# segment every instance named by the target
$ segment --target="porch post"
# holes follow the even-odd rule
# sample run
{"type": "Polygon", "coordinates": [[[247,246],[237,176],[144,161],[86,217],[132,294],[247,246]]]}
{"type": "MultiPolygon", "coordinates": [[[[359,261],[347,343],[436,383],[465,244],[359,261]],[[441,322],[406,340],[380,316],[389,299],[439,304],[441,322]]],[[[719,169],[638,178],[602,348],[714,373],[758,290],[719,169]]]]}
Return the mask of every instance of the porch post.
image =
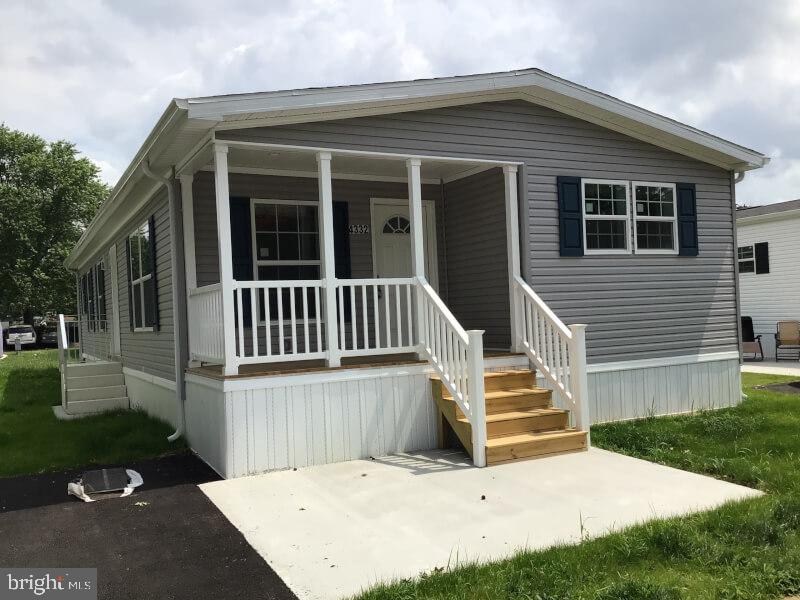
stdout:
{"type": "Polygon", "coordinates": [[[223,342],[224,354],[223,371],[225,375],[238,375],[238,365],[235,346],[234,285],[232,269],[232,251],[227,153],[228,149],[227,145],[216,143],[214,147],[215,169],[215,188],[219,266],[223,332],[223,342]]]}
{"type": "Polygon", "coordinates": [[[336,288],[335,255],[333,236],[333,206],[331,172],[331,154],[327,152],[318,152],[316,156],[318,168],[321,257],[321,274],[324,288],[325,326],[327,350],[327,366],[332,367],[338,367],[341,363],[341,352],[339,346],[338,324],[336,304],[336,288]]]}
{"type": "MultiPolygon", "coordinates": [[[[412,263],[412,276],[419,282],[428,282],[425,278],[424,229],[422,214],[421,160],[412,158],[407,160],[407,172],[409,207],[412,263]]],[[[415,293],[416,303],[416,329],[417,341],[420,345],[423,338],[422,326],[423,302],[421,293],[418,288],[415,293]]],[[[420,348],[419,356],[423,356],[420,348]]]]}
{"type": "Polygon", "coordinates": [[[517,165],[504,165],[503,169],[505,189],[507,247],[508,269],[508,287],[510,307],[511,350],[517,352],[522,350],[520,331],[522,325],[521,310],[516,292],[515,279],[520,276],[520,253],[519,226],[517,169],[517,165]]]}

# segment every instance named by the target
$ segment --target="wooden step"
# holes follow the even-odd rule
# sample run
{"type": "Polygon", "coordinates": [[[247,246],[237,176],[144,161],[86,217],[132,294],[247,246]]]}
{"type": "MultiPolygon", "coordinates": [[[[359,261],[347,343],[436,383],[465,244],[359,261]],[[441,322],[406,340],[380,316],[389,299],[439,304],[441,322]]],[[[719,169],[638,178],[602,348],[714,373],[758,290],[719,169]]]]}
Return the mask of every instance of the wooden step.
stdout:
{"type": "MultiPolygon", "coordinates": [[[[487,435],[489,439],[521,433],[563,430],[569,426],[569,413],[565,410],[554,408],[538,408],[536,409],[487,414],[486,420],[487,424],[487,435]]],[[[463,417],[459,420],[467,423],[467,418],[463,417]]]]}
{"type": "MultiPolygon", "coordinates": [[[[517,410],[526,410],[540,408],[547,408],[551,406],[552,394],[550,390],[539,388],[528,388],[513,390],[502,390],[485,393],[486,411],[487,415],[517,410]]],[[[460,417],[464,416],[462,411],[456,405],[456,414],[460,417]]],[[[445,395],[443,400],[454,402],[450,395],[445,395]]]]}
{"type": "Polygon", "coordinates": [[[113,397],[89,400],[67,401],[66,412],[69,415],[79,415],[99,413],[114,410],[129,409],[129,399],[126,397],[113,397]]]}
{"type": "Polygon", "coordinates": [[[485,390],[487,393],[493,391],[515,389],[536,387],[536,377],[534,371],[527,370],[510,370],[495,372],[488,372],[484,374],[485,390]]]}
{"type": "Polygon", "coordinates": [[[486,445],[486,452],[487,464],[495,464],[522,459],[574,451],[585,450],[587,446],[587,439],[586,432],[573,429],[567,429],[558,431],[530,433],[522,433],[489,439],[486,445]]]}

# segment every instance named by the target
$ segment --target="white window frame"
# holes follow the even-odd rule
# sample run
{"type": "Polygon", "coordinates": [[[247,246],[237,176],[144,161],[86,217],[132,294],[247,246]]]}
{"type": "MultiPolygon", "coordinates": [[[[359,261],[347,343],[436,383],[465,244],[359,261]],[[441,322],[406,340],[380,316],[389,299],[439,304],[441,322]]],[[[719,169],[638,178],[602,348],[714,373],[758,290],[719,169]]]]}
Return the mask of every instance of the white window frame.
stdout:
{"type": "Polygon", "coordinates": [[[632,181],[630,187],[629,195],[630,199],[630,212],[633,218],[632,233],[634,248],[636,254],[649,255],[678,255],[680,250],[678,238],[677,215],[678,212],[676,183],[658,182],[632,181]],[[673,217],[637,216],[635,208],[636,198],[636,186],[669,188],[672,190],[673,204],[673,217]],[[672,222],[672,229],[673,249],[653,249],[639,248],[637,236],[636,225],[638,221],[648,222],[649,221],[672,222]]]}
{"type": "MultiPolygon", "coordinates": [[[[133,271],[131,265],[131,280],[129,283],[129,312],[134,310],[135,304],[132,297],[134,292],[135,286],[139,283],[142,312],[141,322],[144,326],[147,309],[145,304],[144,283],[154,278],[152,271],[146,275],[141,275],[144,271],[141,259],[141,247],[139,247],[137,254],[139,262],[139,269],[140,277],[133,279],[133,271]]],[[[149,238],[149,221],[147,220],[141,225],[128,234],[129,255],[126,260],[131,261],[133,255],[132,248],[133,238],[138,244],[139,238],[134,238],[134,234],[147,234],[149,238]]],[[[154,326],[147,326],[137,327],[137,314],[133,312],[133,331],[137,333],[140,332],[154,332],[154,326]]],[[[150,252],[153,248],[152,240],[149,239],[150,245],[150,252]]],[[[148,265],[149,270],[152,265],[148,265]]]]}
{"type": "Polygon", "coordinates": [[[585,255],[628,255],[632,254],[631,228],[631,189],[630,182],[626,180],[597,179],[593,178],[581,178],[580,183],[580,191],[583,237],[583,246],[585,255]],[[621,185],[625,187],[626,191],[626,206],[625,225],[626,245],[626,249],[589,249],[587,242],[587,230],[586,223],[587,219],[592,220],[615,220],[620,221],[624,219],[619,215],[603,215],[595,214],[587,215],[585,209],[585,183],[593,184],[616,185],[621,185]]]}
{"type": "MultiPolygon", "coordinates": [[[[251,198],[251,227],[253,266],[253,281],[261,281],[258,274],[259,266],[317,266],[321,267],[322,262],[321,257],[322,250],[321,245],[321,217],[319,209],[319,202],[302,200],[284,200],[265,198],[251,198]],[[258,259],[258,250],[257,233],[255,219],[256,204],[270,204],[304,206],[314,206],[317,210],[317,230],[320,259],[274,260],[268,260],[258,259]]],[[[324,324],[324,314],[316,316],[315,320],[324,324]]],[[[259,325],[266,325],[266,321],[261,319],[259,309],[259,325]]],[[[270,320],[270,324],[278,324],[277,317],[270,320]]],[[[304,323],[305,319],[297,318],[297,323],[304,323]]]]}
{"type": "Polygon", "coordinates": [[[737,265],[737,269],[740,275],[752,275],[756,274],[755,255],[755,244],[746,244],[742,246],[737,246],[736,255],[737,265]],[[739,249],[743,249],[746,248],[750,248],[752,254],[751,258],[739,259],[739,249]],[[741,271],[741,262],[752,262],[753,266],[753,270],[745,272],[741,271]]]}

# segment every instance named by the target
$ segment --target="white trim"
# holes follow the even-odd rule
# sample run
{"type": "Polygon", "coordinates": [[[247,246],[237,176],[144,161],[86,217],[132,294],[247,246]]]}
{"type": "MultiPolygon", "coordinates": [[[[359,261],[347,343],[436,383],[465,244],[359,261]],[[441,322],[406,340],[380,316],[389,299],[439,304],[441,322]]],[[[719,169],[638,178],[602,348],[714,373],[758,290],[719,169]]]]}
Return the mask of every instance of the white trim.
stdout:
{"type": "Polygon", "coordinates": [[[228,147],[224,144],[215,144],[213,149],[215,168],[215,173],[214,177],[218,251],[220,280],[224,362],[223,371],[225,375],[234,375],[238,373],[238,368],[236,346],[233,285],[232,262],[232,247],[230,213],[230,196],[228,174],[228,147]]]}
{"type": "MultiPolygon", "coordinates": [[[[474,167],[443,178],[441,179],[441,183],[446,184],[481,173],[496,167],[495,165],[490,166],[481,165],[474,167]]],[[[427,180],[423,179],[424,184],[427,180]]]]}
{"type": "Polygon", "coordinates": [[[762,222],[779,221],[786,219],[800,218],[800,209],[795,209],[791,210],[779,211],[755,215],[740,215],[740,211],[736,213],[736,222],[745,225],[750,225],[762,222]]]}
{"type": "Polygon", "coordinates": [[[630,204],[629,209],[632,219],[632,235],[635,254],[648,255],[679,255],[679,246],[677,222],[678,222],[678,204],[676,183],[640,181],[631,181],[630,186],[630,204]],[[668,188],[672,189],[673,205],[673,217],[668,217],[644,216],[638,217],[636,211],[636,186],[668,188]],[[639,249],[638,244],[636,225],[638,221],[647,222],[671,222],[673,234],[673,249],[669,250],[661,249],[639,249]]]}
{"type": "Polygon", "coordinates": [[[499,167],[506,165],[520,165],[524,163],[517,161],[507,161],[479,158],[470,158],[385,152],[299,145],[219,139],[218,141],[232,148],[275,150],[288,150],[313,153],[326,153],[335,156],[339,155],[368,157],[392,160],[404,160],[414,159],[425,161],[481,165],[489,165],[499,167]]]}
{"type": "MultiPolygon", "coordinates": [[[[438,250],[436,230],[437,223],[436,218],[435,202],[430,200],[423,200],[422,205],[427,220],[426,235],[431,242],[424,247],[431,246],[426,254],[426,260],[431,257],[429,280],[433,288],[438,292],[439,288],[438,269],[438,250]]],[[[372,269],[373,278],[378,278],[376,262],[376,229],[373,216],[375,205],[394,206],[409,210],[409,203],[406,199],[370,197],[370,226],[372,269]]]]}
{"type": "Polygon", "coordinates": [[[723,351],[725,352],[703,353],[699,354],[652,358],[625,361],[602,363],[589,364],[586,370],[590,373],[596,373],[660,367],[729,360],[739,360],[740,356],[739,351],[723,351]]]}
{"type": "Polygon", "coordinates": [[[118,261],[116,243],[112,243],[109,248],[108,254],[110,263],[111,289],[112,316],[111,323],[112,330],[111,343],[111,355],[115,356],[119,356],[121,352],[121,331],[119,320],[120,311],[119,308],[119,284],[118,261]]]}
{"type": "Polygon", "coordinates": [[[191,290],[197,287],[196,270],[195,236],[194,219],[193,192],[193,175],[189,174],[180,175],[181,195],[181,203],[184,247],[185,277],[186,289],[191,290]]]}
{"type": "Polygon", "coordinates": [[[176,389],[176,383],[170,380],[128,367],[123,367],[122,371],[125,376],[130,376],[145,382],[160,386],[174,392],[176,389]]]}
{"type": "MultiPolygon", "coordinates": [[[[384,365],[369,367],[340,368],[302,373],[279,374],[229,379],[225,380],[207,377],[193,373],[186,373],[186,382],[199,385],[223,392],[273,388],[297,385],[309,385],[317,383],[331,383],[407,375],[434,374],[435,370],[426,361],[414,364],[400,365],[384,365]]],[[[512,355],[508,356],[484,358],[484,369],[510,367],[523,367],[528,365],[528,358],[522,355],[512,355]]]]}
{"type": "MultiPolygon", "coordinates": [[[[277,169],[273,169],[257,167],[235,167],[229,167],[229,173],[240,174],[249,174],[273,176],[305,178],[318,179],[318,174],[312,171],[277,169]]],[[[407,177],[395,176],[332,172],[332,179],[346,180],[406,183],[407,177]]],[[[422,183],[428,185],[439,185],[442,181],[437,178],[423,178],[422,183]]],[[[207,166],[199,170],[207,172],[213,172],[213,167],[207,166]]],[[[476,167],[476,169],[485,170],[493,167],[476,167]]],[[[452,179],[458,179],[463,176],[459,174],[452,179]]]]}
{"type": "Polygon", "coordinates": [[[580,191],[582,222],[584,255],[632,255],[631,228],[631,207],[630,198],[631,192],[629,180],[618,180],[587,178],[580,178],[580,191]],[[606,215],[594,214],[587,216],[585,209],[585,183],[605,185],[623,185],[626,190],[626,212],[625,217],[626,249],[589,249],[587,243],[587,230],[586,223],[587,219],[595,220],[622,221],[621,215],[606,215]]]}
{"type": "Polygon", "coordinates": [[[510,322],[512,335],[511,344],[511,351],[522,351],[522,341],[520,337],[520,331],[523,326],[524,320],[519,296],[515,292],[515,282],[521,275],[520,256],[519,221],[518,190],[518,167],[514,165],[505,165],[503,169],[506,235],[507,248],[508,290],[510,306],[510,322]]]}

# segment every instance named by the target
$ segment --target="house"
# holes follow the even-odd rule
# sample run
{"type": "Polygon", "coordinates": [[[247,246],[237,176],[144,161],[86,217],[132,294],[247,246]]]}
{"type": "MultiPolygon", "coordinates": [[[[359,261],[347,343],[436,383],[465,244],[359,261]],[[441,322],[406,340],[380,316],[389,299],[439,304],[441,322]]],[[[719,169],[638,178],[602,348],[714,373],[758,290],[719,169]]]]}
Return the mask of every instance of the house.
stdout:
{"type": "Polygon", "coordinates": [[[169,105],[66,262],[79,276],[84,356],[101,362],[65,367],[65,411],[131,405],[172,423],[200,456],[225,477],[461,443],[478,465],[586,448],[589,423],[731,405],[740,399],[737,296],[734,251],[735,180],[769,161],[759,153],[536,69],[449,78],[181,99],[169,105]]]}
{"type": "Polygon", "coordinates": [[[736,213],[738,274],[741,314],[752,317],[754,333],[760,335],[765,357],[770,358],[775,357],[775,334],[778,321],[800,321],[800,280],[797,275],[800,262],[800,244],[797,239],[800,228],[800,199],[767,205],[740,209],[736,213]]]}

